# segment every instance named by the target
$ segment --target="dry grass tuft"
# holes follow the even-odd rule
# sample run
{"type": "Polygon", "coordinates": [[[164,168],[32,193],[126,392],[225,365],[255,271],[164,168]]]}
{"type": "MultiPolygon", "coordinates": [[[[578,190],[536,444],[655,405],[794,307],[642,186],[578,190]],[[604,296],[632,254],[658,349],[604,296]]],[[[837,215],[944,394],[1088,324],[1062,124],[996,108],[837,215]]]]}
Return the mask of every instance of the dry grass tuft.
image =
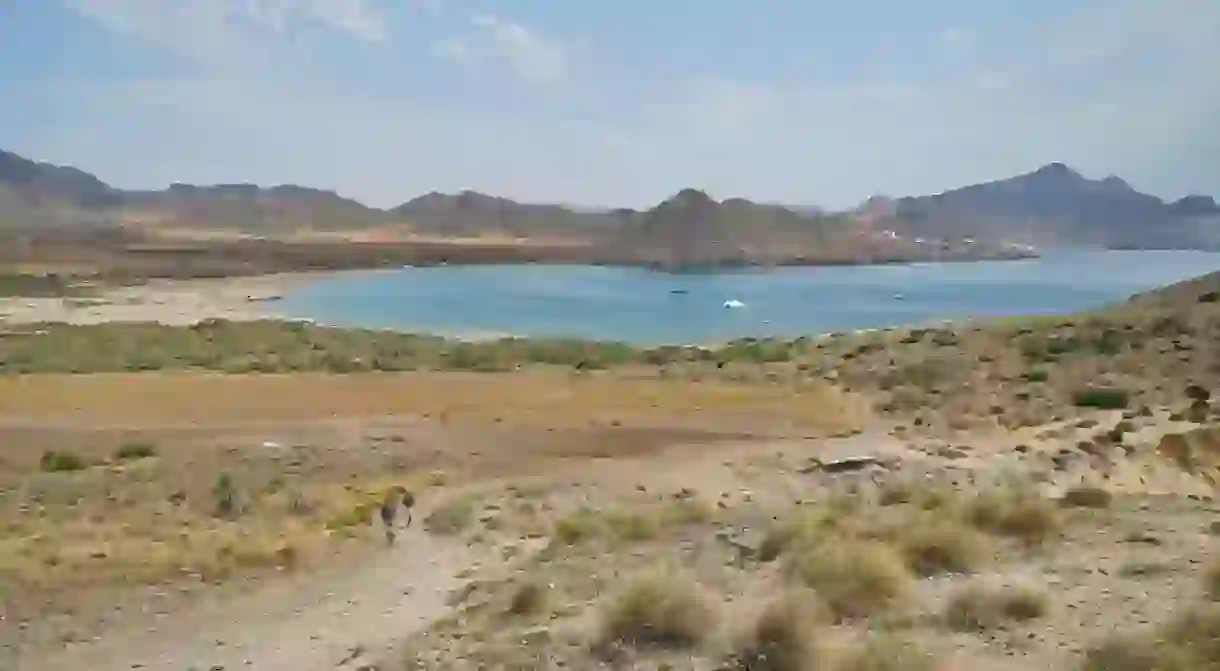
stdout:
{"type": "Polygon", "coordinates": [[[425,518],[424,523],[426,530],[432,533],[440,535],[454,535],[462,533],[469,528],[474,521],[476,500],[469,496],[462,496],[441,505],[425,518]]]}
{"type": "Polygon", "coordinates": [[[1220,602],[1220,560],[1218,560],[1207,569],[1204,575],[1203,582],[1203,590],[1207,598],[1214,602],[1220,602]]]}
{"type": "Polygon", "coordinates": [[[1024,622],[1041,618],[1046,615],[1048,608],[1047,597],[1042,593],[1026,587],[991,587],[975,583],[963,589],[952,596],[945,610],[944,617],[949,627],[956,631],[967,632],[981,631],[1002,626],[1011,622],[1024,622]]]}
{"type": "Polygon", "coordinates": [[[1220,671],[1220,604],[1210,604],[1186,612],[1152,633],[1126,637],[1114,637],[1086,653],[1082,666],[1083,671],[1220,671]]]}
{"type": "Polygon", "coordinates": [[[1060,502],[1066,507],[1101,509],[1109,508],[1113,500],[1113,494],[1104,488],[1091,486],[1078,486],[1069,489],[1065,492],[1060,502]]]}
{"type": "Polygon", "coordinates": [[[838,618],[843,619],[873,615],[884,611],[904,601],[911,589],[911,579],[902,555],[890,545],[880,542],[841,537],[826,542],[800,545],[787,553],[786,574],[792,579],[817,591],[838,618]]]}
{"type": "Polygon", "coordinates": [[[701,642],[716,625],[716,610],[708,603],[699,585],[690,577],[668,572],[658,572],[636,578],[627,588],[609,602],[603,613],[600,642],[604,644],[619,643],[638,647],[689,648],[701,642]]]}
{"type": "Polygon", "coordinates": [[[761,613],[740,652],[734,659],[734,667],[745,671],[804,671],[816,668],[823,656],[817,642],[817,629],[831,621],[832,616],[817,593],[806,588],[797,588],[782,595],[774,601],[761,613]]]}
{"type": "Polygon", "coordinates": [[[845,655],[832,667],[837,671],[935,671],[942,668],[936,656],[912,641],[888,635],[874,635],[863,646],[845,655]]]}
{"type": "Polygon", "coordinates": [[[918,575],[926,577],[943,573],[967,574],[977,569],[989,557],[990,539],[973,528],[950,519],[918,522],[900,529],[897,543],[909,568],[918,575]]]}
{"type": "Polygon", "coordinates": [[[530,616],[538,614],[547,609],[549,600],[549,587],[538,580],[527,580],[516,587],[510,600],[507,611],[510,615],[519,616],[530,616]]]}
{"type": "Polygon", "coordinates": [[[1010,489],[1002,489],[980,494],[967,504],[966,517],[979,529],[995,535],[1013,538],[1029,546],[1040,545],[1057,536],[1062,526],[1062,519],[1055,505],[1043,497],[1010,489]]]}

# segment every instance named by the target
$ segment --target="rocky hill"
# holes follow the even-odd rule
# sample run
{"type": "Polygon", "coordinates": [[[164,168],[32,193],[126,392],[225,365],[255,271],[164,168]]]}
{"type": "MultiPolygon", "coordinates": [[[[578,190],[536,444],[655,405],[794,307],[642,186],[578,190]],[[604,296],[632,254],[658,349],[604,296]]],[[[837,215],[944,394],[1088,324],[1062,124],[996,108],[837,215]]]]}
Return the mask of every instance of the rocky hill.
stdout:
{"type": "Polygon", "coordinates": [[[1028,254],[1011,243],[1040,245],[1077,244],[1112,247],[1220,249],[1220,208],[1212,197],[1195,195],[1171,203],[1137,191],[1117,176],[1093,181],[1059,162],[1010,179],[978,184],[930,196],[871,199],[853,212],[831,214],[810,206],[792,207],[735,198],[721,201],[689,188],[646,210],[592,210],[557,204],[530,204],[472,191],[449,194],[431,192],[384,211],[328,191],[292,185],[265,187],[249,184],[193,185],[176,183],[163,190],[131,191],[117,189],[83,170],[37,162],[0,150],[0,229],[34,231],[118,228],[140,235],[241,233],[274,238],[320,233],[399,241],[407,237],[523,239],[575,245],[608,262],[628,261],[663,266],[750,263],[842,263],[994,257],[1028,254]]]}
{"type": "Polygon", "coordinates": [[[894,210],[889,222],[906,234],[1017,240],[1035,244],[1079,244],[1121,248],[1187,248],[1220,249],[1220,208],[1210,196],[1189,196],[1173,203],[1135,190],[1119,177],[1109,176],[1099,180],[1090,179],[1061,163],[1052,163],[1032,172],[1007,179],[977,184],[929,196],[901,198],[893,202],[894,210]]]}
{"type": "Polygon", "coordinates": [[[238,233],[276,239],[315,233],[339,234],[340,239],[381,242],[473,238],[567,245],[571,262],[640,263],[668,268],[711,265],[813,263],[860,263],[952,257],[981,258],[1012,253],[1000,248],[953,249],[953,244],[913,244],[908,241],[876,236],[853,215],[826,214],[815,208],[761,204],[738,198],[719,202],[701,192],[689,188],[647,210],[587,210],[559,204],[529,204],[471,191],[455,194],[429,193],[387,210],[376,209],[329,191],[290,185],[264,187],[248,184],[195,185],[174,184],[164,190],[134,191],[119,190],[78,169],[36,162],[5,152],[0,163],[0,225],[13,231],[79,230],[86,225],[124,231],[129,237],[205,236],[238,233]]]}

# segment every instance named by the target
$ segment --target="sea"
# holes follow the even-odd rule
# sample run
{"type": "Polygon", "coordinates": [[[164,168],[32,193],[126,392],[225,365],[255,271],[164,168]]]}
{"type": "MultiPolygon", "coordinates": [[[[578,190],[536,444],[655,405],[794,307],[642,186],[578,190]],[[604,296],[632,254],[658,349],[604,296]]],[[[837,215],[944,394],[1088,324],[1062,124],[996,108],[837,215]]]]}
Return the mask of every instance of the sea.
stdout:
{"type": "Polygon", "coordinates": [[[276,309],[286,316],[334,326],[379,328],[475,339],[515,336],[613,340],[642,345],[716,343],[744,337],[792,337],[985,317],[1065,314],[1121,301],[1134,294],[1220,269],[1220,253],[1192,251],[1133,251],[1057,250],[1026,260],[733,270],[677,274],[638,268],[575,265],[436,266],[340,273],[304,285],[285,296],[276,309]]]}

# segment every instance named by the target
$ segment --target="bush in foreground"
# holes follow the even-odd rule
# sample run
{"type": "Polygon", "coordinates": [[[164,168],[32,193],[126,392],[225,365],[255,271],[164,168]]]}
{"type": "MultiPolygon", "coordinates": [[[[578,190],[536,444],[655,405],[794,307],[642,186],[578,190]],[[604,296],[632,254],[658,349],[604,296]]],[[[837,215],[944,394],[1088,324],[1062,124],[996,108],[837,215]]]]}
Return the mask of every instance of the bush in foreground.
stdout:
{"type": "Polygon", "coordinates": [[[623,644],[639,647],[688,648],[697,645],[715,627],[716,611],[707,603],[698,584],[690,577],[664,572],[638,577],[607,605],[603,614],[600,642],[604,644],[623,644]]]}
{"type": "Polygon", "coordinates": [[[148,458],[155,456],[156,452],[154,446],[148,443],[140,442],[130,442],[119,447],[115,454],[116,459],[123,461],[136,460],[148,458]]]}
{"type": "Polygon", "coordinates": [[[1127,390],[1104,388],[1091,388],[1077,391],[1073,395],[1073,402],[1077,407],[1107,410],[1122,410],[1128,407],[1130,400],[1130,394],[1127,390]]]}
{"type": "Polygon", "coordinates": [[[1126,637],[1115,637],[1087,652],[1082,665],[1082,671],[1220,671],[1220,604],[1211,604],[1187,612],[1151,633],[1126,637]]]}
{"type": "Polygon", "coordinates": [[[935,655],[911,641],[889,635],[872,635],[866,644],[855,650],[849,652],[832,667],[837,671],[936,671],[943,668],[935,655]]]}
{"type": "Polygon", "coordinates": [[[782,595],[766,607],[755,623],[739,654],[733,659],[733,667],[745,671],[803,671],[817,667],[822,654],[817,642],[817,629],[830,621],[831,615],[817,593],[806,588],[798,588],[782,595]]]}
{"type": "Polygon", "coordinates": [[[1026,587],[990,587],[976,584],[968,586],[952,596],[945,610],[945,620],[949,627],[955,631],[968,632],[981,631],[1001,626],[1010,622],[1025,622],[1043,617],[1049,609],[1045,595],[1026,587]]]}
{"type": "Polygon", "coordinates": [[[1056,536],[1063,524],[1057,507],[1046,499],[1031,493],[1007,489],[1000,489],[994,491],[981,493],[967,504],[967,517],[978,529],[992,534],[1016,539],[1027,546],[1037,546],[1056,536]]]}
{"type": "Polygon", "coordinates": [[[40,469],[47,472],[67,472],[83,470],[87,467],[85,460],[77,454],[71,452],[51,450],[44,452],[40,460],[40,469]]]}
{"type": "Polygon", "coordinates": [[[925,577],[945,573],[967,574],[972,572],[988,557],[989,539],[971,527],[950,521],[931,522],[918,522],[902,530],[898,542],[908,567],[917,575],[925,577]]]}
{"type": "Polygon", "coordinates": [[[911,585],[911,579],[902,555],[890,545],[878,542],[845,538],[836,538],[823,543],[799,546],[788,553],[785,571],[790,578],[817,591],[838,618],[843,619],[874,615],[899,604],[907,598],[911,585]]]}
{"type": "Polygon", "coordinates": [[[1203,590],[1207,598],[1214,602],[1220,603],[1220,560],[1218,560],[1205,572],[1204,579],[1203,590]]]}

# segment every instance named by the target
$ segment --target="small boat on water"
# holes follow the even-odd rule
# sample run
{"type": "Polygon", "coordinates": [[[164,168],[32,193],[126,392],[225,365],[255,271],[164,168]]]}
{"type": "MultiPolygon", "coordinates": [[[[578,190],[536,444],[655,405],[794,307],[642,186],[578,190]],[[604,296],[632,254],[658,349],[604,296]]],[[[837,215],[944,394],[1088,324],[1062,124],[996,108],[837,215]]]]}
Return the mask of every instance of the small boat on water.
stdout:
{"type": "Polygon", "coordinates": [[[684,295],[689,294],[689,291],[686,289],[671,289],[669,293],[673,295],[684,295]]]}
{"type": "Polygon", "coordinates": [[[905,300],[905,296],[901,293],[896,293],[893,298],[896,300],[900,301],[905,300]]]}
{"type": "Polygon", "coordinates": [[[738,300],[734,299],[730,299],[723,302],[723,307],[727,309],[734,309],[746,307],[744,303],[738,300]]]}

